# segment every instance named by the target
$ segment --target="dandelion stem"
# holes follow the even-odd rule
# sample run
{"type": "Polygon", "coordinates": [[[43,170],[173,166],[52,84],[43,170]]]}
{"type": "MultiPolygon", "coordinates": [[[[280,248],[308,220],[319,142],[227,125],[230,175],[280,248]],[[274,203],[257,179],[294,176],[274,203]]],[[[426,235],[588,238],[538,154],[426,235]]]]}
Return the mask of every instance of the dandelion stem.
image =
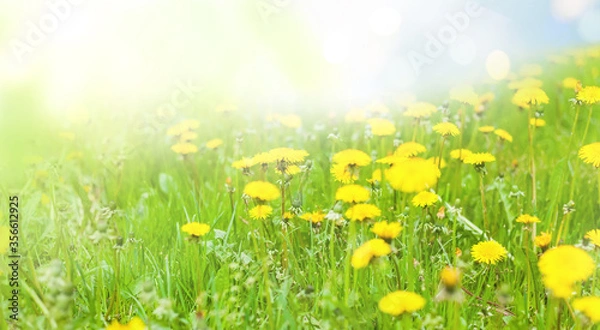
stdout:
{"type": "Polygon", "coordinates": [[[331,227],[330,232],[329,252],[330,256],[330,265],[332,273],[331,280],[332,278],[332,288],[334,289],[338,287],[335,284],[337,276],[336,274],[337,266],[335,255],[335,240],[336,242],[335,235],[335,222],[331,221],[328,222],[331,227]]]}
{"type": "Polygon", "coordinates": [[[533,118],[532,113],[533,109],[533,105],[529,107],[528,116],[528,122],[527,122],[529,142],[529,153],[530,173],[532,185],[531,187],[532,191],[532,206],[534,213],[536,210],[536,202],[537,198],[536,187],[536,172],[534,156],[533,142],[535,126],[535,121],[532,126],[531,122],[533,118]]]}
{"type": "Polygon", "coordinates": [[[288,258],[287,235],[287,227],[284,219],[285,207],[285,174],[281,182],[281,209],[282,231],[282,266],[285,272],[287,270],[288,262],[288,258]]]}
{"type": "Polygon", "coordinates": [[[354,242],[356,235],[356,225],[355,221],[351,221],[350,224],[348,233],[346,257],[346,261],[344,265],[345,269],[344,278],[344,291],[345,297],[344,301],[348,301],[349,294],[350,288],[350,271],[352,267],[351,264],[352,251],[354,246],[354,242]]]}
{"type": "MultiPolygon", "coordinates": [[[[442,137],[441,142],[437,165],[438,169],[441,169],[442,158],[445,141],[445,137],[442,137]]],[[[439,183],[440,180],[438,180],[438,182],[436,184],[436,192],[438,191],[439,183]]]]}
{"type": "Polygon", "coordinates": [[[530,260],[529,247],[529,235],[530,234],[526,233],[524,239],[524,241],[523,246],[525,250],[527,270],[527,283],[526,306],[526,311],[530,311],[530,303],[532,299],[531,294],[534,290],[533,285],[533,279],[530,260]]]}
{"type": "Polygon", "coordinates": [[[398,262],[396,258],[393,258],[392,257],[396,272],[397,288],[400,289],[402,288],[401,273],[399,267],[398,262]]]}
{"type": "Polygon", "coordinates": [[[562,217],[555,242],[555,245],[558,245],[560,242],[561,237],[564,226],[568,216],[567,214],[563,214],[563,217],[562,217]]]}
{"type": "Polygon", "coordinates": [[[569,141],[568,149],[570,152],[574,134],[575,136],[575,131],[577,124],[580,111],[580,106],[577,106],[576,108],[576,112],[573,124],[569,141]]]}
{"type": "Polygon", "coordinates": [[[598,180],[598,204],[600,204],[600,169],[597,170],[598,174],[597,173],[598,180]]]}
{"type": "Polygon", "coordinates": [[[589,112],[583,136],[581,141],[580,146],[584,144],[588,133],[591,120],[592,114],[592,106],[589,107],[589,112]]]}
{"type": "Polygon", "coordinates": [[[487,214],[487,210],[485,198],[484,178],[484,174],[480,172],[480,190],[482,206],[484,230],[487,232],[488,231],[487,214]]]}
{"type": "Polygon", "coordinates": [[[412,141],[415,142],[416,140],[417,133],[420,125],[420,118],[418,118],[417,117],[416,122],[415,128],[413,134],[412,141]]]}

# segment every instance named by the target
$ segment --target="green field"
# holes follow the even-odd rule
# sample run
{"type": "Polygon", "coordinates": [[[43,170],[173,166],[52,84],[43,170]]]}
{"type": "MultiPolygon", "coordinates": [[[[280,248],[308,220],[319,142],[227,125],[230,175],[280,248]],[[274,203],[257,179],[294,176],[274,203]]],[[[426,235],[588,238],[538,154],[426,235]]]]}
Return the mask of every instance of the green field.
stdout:
{"type": "Polygon", "coordinates": [[[174,112],[154,107],[126,112],[84,108],[58,117],[44,113],[29,89],[4,91],[8,109],[1,114],[2,142],[0,269],[1,318],[11,317],[9,226],[9,196],[19,196],[19,321],[0,328],[53,329],[150,329],[546,329],[587,329],[600,320],[600,297],[600,287],[598,276],[600,230],[600,143],[600,112],[600,52],[599,47],[571,51],[525,64],[498,84],[483,80],[472,89],[460,86],[446,93],[393,98],[356,109],[312,109],[303,114],[281,113],[200,97],[174,112]],[[382,220],[403,228],[399,233],[380,228],[382,220]]]}

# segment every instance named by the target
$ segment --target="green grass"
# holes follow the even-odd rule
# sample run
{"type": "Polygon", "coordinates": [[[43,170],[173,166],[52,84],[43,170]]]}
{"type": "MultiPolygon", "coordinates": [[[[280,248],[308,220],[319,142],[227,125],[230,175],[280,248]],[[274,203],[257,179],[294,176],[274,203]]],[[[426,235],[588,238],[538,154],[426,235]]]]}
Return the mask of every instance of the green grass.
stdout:
{"type": "MultiPolygon", "coordinates": [[[[340,185],[329,172],[331,155],[346,148],[356,148],[380,158],[392,150],[395,137],[365,138],[365,123],[345,123],[341,113],[334,118],[304,114],[302,128],[297,130],[266,123],[264,113],[243,108],[231,115],[214,113],[209,103],[182,110],[169,119],[158,118],[150,109],[129,114],[94,112],[87,124],[50,121],[29,141],[21,138],[8,154],[23,156],[25,150],[41,156],[41,161],[23,166],[27,180],[14,180],[18,170],[13,166],[3,173],[2,195],[17,194],[21,200],[21,294],[19,326],[24,329],[98,329],[115,318],[127,321],[137,314],[153,329],[309,328],[322,329],[390,328],[465,329],[585,328],[580,315],[571,315],[565,303],[546,296],[537,265],[539,250],[522,244],[528,233],[514,219],[522,213],[536,214],[542,221],[536,230],[556,233],[563,215],[563,206],[573,199],[576,211],[569,214],[562,241],[566,244],[581,244],[584,233],[599,226],[598,170],[580,160],[576,154],[581,144],[600,141],[600,109],[594,108],[586,141],[582,141],[589,108],[582,106],[570,148],[569,143],[576,109],[569,101],[575,93],[557,88],[564,77],[575,76],[585,85],[599,85],[597,57],[582,67],[544,64],[543,87],[551,101],[543,107],[546,126],[535,130],[534,149],[536,168],[537,202],[534,209],[528,165],[527,113],[511,104],[512,93],[504,83],[477,85],[477,93],[493,91],[496,96],[480,119],[467,107],[467,123],[463,138],[465,148],[493,153],[498,160],[488,165],[484,181],[489,227],[487,235],[509,250],[509,258],[496,265],[477,264],[470,255],[470,247],[483,239],[483,224],[478,172],[448,157],[450,150],[460,147],[458,138],[450,138],[443,149],[448,166],[442,170],[438,193],[444,201],[426,212],[409,204],[414,194],[398,193],[397,206],[394,210],[393,191],[385,182],[372,191],[371,201],[383,211],[378,220],[401,221],[405,229],[392,243],[394,253],[377,259],[365,269],[352,269],[349,258],[354,248],[373,237],[369,223],[345,223],[339,226],[326,219],[318,229],[297,217],[291,220],[284,235],[279,214],[280,199],[271,203],[275,215],[264,221],[250,219],[242,192],[245,183],[262,177],[258,165],[248,177],[230,166],[232,161],[277,147],[290,147],[309,151],[309,169],[291,179],[286,196],[287,208],[294,206],[305,212],[335,208],[334,192],[340,185]],[[168,127],[187,117],[201,120],[197,146],[212,138],[223,138],[224,146],[182,158],[169,149],[173,141],[165,134],[168,127]],[[417,292],[428,300],[423,310],[395,318],[378,311],[378,300],[395,289],[417,292]],[[462,287],[469,291],[461,305],[436,301],[440,270],[450,263],[462,269],[462,287]],[[211,225],[211,231],[197,242],[187,240],[180,226],[193,220],[211,225]],[[483,124],[505,129],[515,137],[512,143],[498,144],[493,134],[488,138],[476,129],[483,124]],[[285,241],[289,251],[287,269],[282,266],[282,247],[285,241]],[[76,133],[73,141],[57,138],[60,130],[76,133]],[[225,184],[229,177],[233,187],[233,211],[225,184]],[[435,213],[444,204],[446,217],[438,219],[435,213]],[[70,152],[82,152],[82,158],[69,159],[70,152]],[[462,256],[455,258],[455,248],[462,249],[462,256]]],[[[442,119],[440,111],[422,125],[416,140],[427,147],[426,158],[438,155],[440,139],[430,128],[442,119]]],[[[399,107],[390,102],[390,118],[395,122],[399,140],[410,141],[415,126],[402,115],[399,107]]],[[[591,279],[578,286],[578,295],[599,295],[600,285],[591,279]]],[[[8,297],[6,256],[2,256],[0,292],[8,297]]],[[[363,167],[358,184],[370,187],[366,180],[380,164],[363,167]]],[[[425,96],[420,99],[442,105],[446,94],[425,96]]],[[[450,101],[449,119],[456,123],[459,105],[450,101]]],[[[280,176],[270,168],[264,179],[279,185],[280,176]]],[[[1,300],[1,316],[7,318],[7,300],[1,300]]],[[[5,222],[8,206],[3,196],[1,213],[5,222]]],[[[27,119],[13,114],[27,132],[27,119]]],[[[599,262],[598,249],[588,252],[599,262]]]]}

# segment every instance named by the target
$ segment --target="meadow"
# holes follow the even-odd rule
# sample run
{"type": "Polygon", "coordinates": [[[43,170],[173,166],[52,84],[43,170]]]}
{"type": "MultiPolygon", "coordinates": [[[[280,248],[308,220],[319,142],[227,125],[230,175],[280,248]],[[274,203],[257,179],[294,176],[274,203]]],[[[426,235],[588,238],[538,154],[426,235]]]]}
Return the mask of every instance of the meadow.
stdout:
{"type": "Polygon", "coordinates": [[[406,329],[591,329],[600,321],[600,284],[597,280],[600,251],[600,86],[600,47],[573,50],[523,63],[503,82],[484,81],[429,95],[398,95],[353,109],[323,109],[302,114],[250,108],[229,100],[195,102],[174,111],[150,109],[129,112],[80,110],[60,118],[36,120],[17,110],[8,117],[25,125],[37,121],[36,143],[18,146],[15,155],[26,159],[24,184],[2,184],[0,266],[1,318],[9,319],[10,275],[8,264],[8,195],[20,197],[20,318],[0,328],[48,329],[406,329]]]}

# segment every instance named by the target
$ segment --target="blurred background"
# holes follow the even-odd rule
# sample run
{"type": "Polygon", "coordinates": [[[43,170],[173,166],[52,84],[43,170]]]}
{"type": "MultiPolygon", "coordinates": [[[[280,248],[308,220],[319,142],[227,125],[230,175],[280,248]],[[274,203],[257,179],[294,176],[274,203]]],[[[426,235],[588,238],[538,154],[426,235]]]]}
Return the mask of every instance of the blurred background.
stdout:
{"type": "Polygon", "coordinates": [[[162,112],[192,104],[199,111],[209,111],[222,102],[237,103],[243,111],[314,112],[324,108],[340,112],[378,100],[391,103],[407,93],[415,93],[423,99],[436,91],[446,92],[450,86],[490,79],[501,80],[517,69],[513,64],[574,47],[600,42],[600,4],[597,0],[379,1],[282,0],[182,1],[155,0],[101,1],[70,0],[25,1],[1,0],[0,8],[0,136],[5,141],[0,148],[0,158],[15,157],[13,146],[23,146],[34,133],[44,129],[56,113],[60,119],[83,110],[90,112],[162,112]]]}

